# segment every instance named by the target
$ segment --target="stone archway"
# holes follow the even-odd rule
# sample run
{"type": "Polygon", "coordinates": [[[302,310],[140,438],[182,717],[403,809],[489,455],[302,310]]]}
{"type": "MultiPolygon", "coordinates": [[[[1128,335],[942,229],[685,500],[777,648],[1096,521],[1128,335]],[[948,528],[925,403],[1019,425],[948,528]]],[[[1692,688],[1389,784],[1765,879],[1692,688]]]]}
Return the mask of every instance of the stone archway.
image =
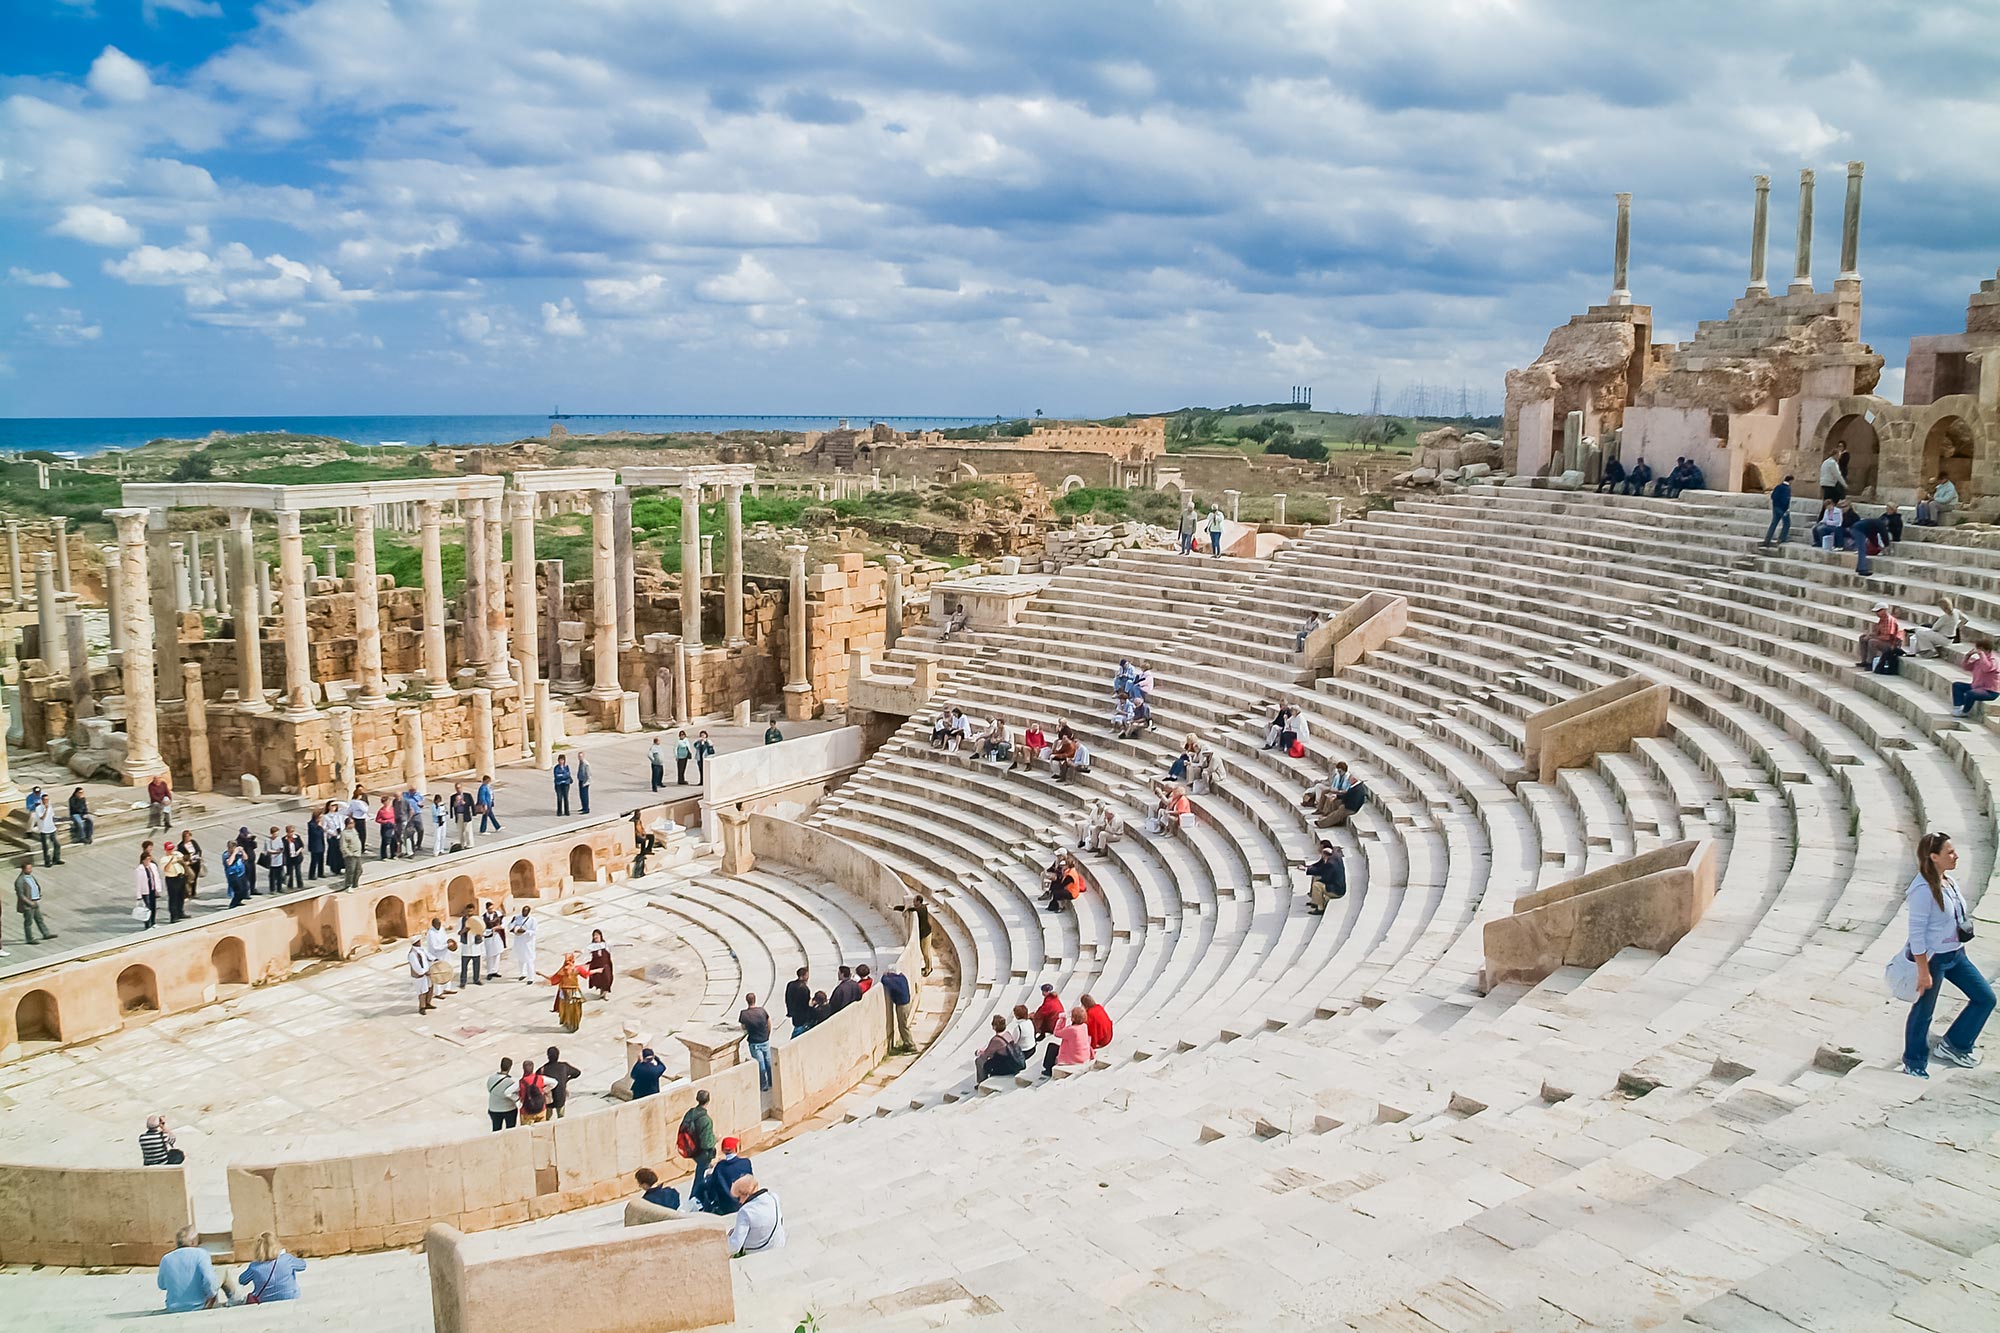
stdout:
{"type": "Polygon", "coordinates": [[[134,964],[124,969],[117,978],[117,990],[121,1015],[128,1017],[145,1012],[157,1012],[159,1008],[157,980],[152,969],[144,964],[134,964]]]}
{"type": "Polygon", "coordinates": [[[446,914],[454,917],[460,914],[466,907],[477,907],[477,887],[471,876],[459,875],[450,880],[446,888],[446,914]]]}
{"type": "Polygon", "coordinates": [[[539,890],[534,866],[532,862],[524,858],[514,862],[509,871],[508,880],[508,893],[512,898],[539,898],[539,890]]]}
{"type": "Polygon", "coordinates": [[[216,983],[222,985],[248,985],[250,981],[246,949],[242,939],[234,936],[226,936],[217,942],[212,951],[210,962],[216,983]]]}
{"type": "Polygon", "coordinates": [[[1848,455],[1848,462],[1843,470],[1847,478],[1849,494],[1859,496],[1873,493],[1880,461],[1880,437],[1877,430],[1878,413],[1871,409],[1863,412],[1850,412],[1837,415],[1827,430],[1824,445],[1818,454],[1818,462],[1829,456],[1848,455]]]}
{"type": "Polygon", "coordinates": [[[409,935],[406,906],[401,899],[388,895],[378,900],[375,905],[374,913],[378,938],[384,943],[394,942],[405,938],[409,935]]]}
{"type": "Polygon", "coordinates": [[[1971,492],[1978,438],[1974,423],[1958,412],[1945,412],[1932,417],[1925,425],[1922,437],[1918,476],[1918,486],[1934,484],[1941,475],[1949,477],[1958,490],[1962,500],[1974,498],[1971,492]]]}
{"type": "Polygon", "coordinates": [[[1075,490],[1086,487],[1086,482],[1079,475],[1069,474],[1063,478],[1059,486],[1059,494],[1066,495],[1075,490]]]}
{"type": "Polygon", "coordinates": [[[51,991],[37,989],[24,994],[16,1005],[15,1020],[16,1038],[18,1042],[60,1042],[62,1038],[58,1000],[51,991]]]}
{"type": "Polygon", "coordinates": [[[596,857],[594,848],[587,844],[579,844],[571,850],[568,860],[569,873],[571,880],[579,884],[593,882],[596,877],[596,857]]]}

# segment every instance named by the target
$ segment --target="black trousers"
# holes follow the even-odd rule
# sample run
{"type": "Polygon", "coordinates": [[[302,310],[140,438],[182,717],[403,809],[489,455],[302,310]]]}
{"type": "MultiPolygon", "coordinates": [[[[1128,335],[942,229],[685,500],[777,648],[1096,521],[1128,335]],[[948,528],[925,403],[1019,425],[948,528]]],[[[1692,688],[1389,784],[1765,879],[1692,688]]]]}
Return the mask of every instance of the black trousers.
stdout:
{"type": "Polygon", "coordinates": [[[185,881],[183,877],[167,877],[165,881],[168,893],[169,918],[171,922],[178,922],[184,919],[185,881]]]}
{"type": "Polygon", "coordinates": [[[556,814],[561,815],[570,815],[570,788],[567,784],[555,787],[556,801],[556,814]]]}
{"type": "Polygon", "coordinates": [[[488,1110],[492,1132],[498,1132],[504,1129],[517,1127],[519,1110],[495,1111],[488,1110]]]}
{"type": "Polygon", "coordinates": [[[589,783],[578,783],[577,788],[579,803],[579,813],[585,815],[590,814],[589,783]]]}
{"type": "Polygon", "coordinates": [[[687,758],[677,756],[676,762],[677,773],[676,780],[677,785],[686,785],[686,769],[688,762],[687,758]]]}
{"type": "Polygon", "coordinates": [[[651,791],[659,791],[664,785],[664,764],[654,762],[651,766],[651,791]]]}

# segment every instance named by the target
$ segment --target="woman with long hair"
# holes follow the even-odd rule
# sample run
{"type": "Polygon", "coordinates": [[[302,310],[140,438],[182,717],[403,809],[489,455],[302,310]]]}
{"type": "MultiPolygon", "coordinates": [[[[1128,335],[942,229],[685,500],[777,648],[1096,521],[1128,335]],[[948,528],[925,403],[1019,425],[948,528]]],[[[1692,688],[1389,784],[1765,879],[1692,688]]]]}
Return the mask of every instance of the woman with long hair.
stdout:
{"type": "Polygon", "coordinates": [[[1959,857],[1948,835],[1933,831],[1918,841],[1917,874],[1906,890],[1908,914],[1908,954],[1916,963],[1918,995],[1907,1018],[1903,1072],[1926,1079],[1931,1054],[1948,1063],[1969,1069],[1979,1062],[1972,1049],[1995,1006],[1994,992],[1979,968],[1967,956],[1964,946],[1973,936],[1970,913],[1952,874],[1959,857]],[[1948,980],[1967,996],[1967,1004],[1940,1039],[1931,1041],[1930,1027],[1941,984],[1948,980]]]}

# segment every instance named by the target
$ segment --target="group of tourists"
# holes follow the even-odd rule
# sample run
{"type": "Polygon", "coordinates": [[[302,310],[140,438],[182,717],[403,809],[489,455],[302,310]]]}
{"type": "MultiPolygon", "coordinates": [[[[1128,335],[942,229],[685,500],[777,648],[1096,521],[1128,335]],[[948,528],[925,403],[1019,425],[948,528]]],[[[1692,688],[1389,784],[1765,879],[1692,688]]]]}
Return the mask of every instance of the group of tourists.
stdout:
{"type": "MultiPolygon", "coordinates": [[[[717,751],[706,729],[699,730],[696,737],[691,741],[686,730],[682,729],[677,734],[673,754],[676,767],[675,784],[682,786],[688,785],[687,767],[691,760],[696,764],[696,786],[705,784],[705,761],[717,751]]],[[[655,738],[649,743],[647,754],[650,769],[651,791],[656,792],[664,789],[666,753],[659,739],[655,738]]]]}
{"type": "Polygon", "coordinates": [[[297,1277],[307,1266],[305,1261],[287,1252],[271,1231],[261,1232],[251,1246],[250,1260],[239,1275],[217,1270],[211,1253],[201,1244],[199,1228],[191,1224],[176,1233],[176,1247],[161,1258],[155,1283],[165,1296],[165,1313],[181,1313],[235,1305],[260,1304],[299,1299],[297,1277]]]}
{"type": "MultiPolygon", "coordinates": [[[[142,929],[152,929],[158,922],[158,911],[163,898],[167,906],[169,924],[186,920],[187,903],[197,896],[199,881],[206,863],[204,850],[189,830],[183,830],[178,837],[164,840],[157,854],[152,839],[142,841],[134,876],[135,892],[134,920],[140,923],[142,929]]],[[[237,843],[229,846],[241,854],[237,843]]]]}
{"type": "Polygon", "coordinates": [[[533,1059],[523,1059],[518,1077],[514,1072],[514,1060],[503,1056],[496,1071],[488,1075],[485,1082],[490,1127],[493,1132],[565,1117],[570,1084],[582,1072],[561,1058],[559,1047],[551,1046],[546,1049],[546,1057],[538,1067],[533,1059]]]}
{"type": "Polygon", "coordinates": [[[1057,1067],[1086,1067],[1111,1043],[1114,1031],[1110,1014],[1087,993],[1074,1008],[1066,1008],[1052,983],[1040,986],[1040,1004],[1032,1010],[1025,1004],[1015,1005],[1011,1016],[996,1014],[992,1019],[992,1036],[974,1055],[975,1081],[1019,1074],[1029,1069],[1039,1057],[1043,1077],[1049,1077],[1057,1067]]]}
{"type": "Polygon", "coordinates": [[[1219,558],[1222,553],[1222,540],[1226,525],[1226,520],[1219,504],[1213,504],[1204,518],[1193,503],[1186,503],[1180,510],[1178,524],[1178,549],[1182,555],[1192,555],[1196,552],[1197,535],[1205,532],[1210,556],[1219,558]]]}
{"type": "MultiPolygon", "coordinates": [[[[695,1104],[685,1113],[676,1132],[676,1155],[692,1164],[687,1212],[732,1217],[726,1245],[731,1258],[783,1247],[786,1239],[782,1208],[776,1195],[758,1182],[736,1136],[718,1137],[709,1109],[710,1095],[706,1089],[698,1091],[695,1104]]],[[[684,1213],[681,1191],[663,1182],[658,1171],[642,1167],[633,1175],[643,1202],[675,1215],[684,1213]]]]}
{"type": "MultiPolygon", "coordinates": [[[[1965,638],[1969,625],[1950,598],[1941,598],[1937,612],[1930,625],[1907,630],[1887,601],[1877,601],[1871,609],[1874,619],[1859,637],[1859,668],[1878,674],[1900,674],[1900,662],[1906,657],[1944,657],[1965,638]]],[[[2000,663],[1996,662],[1994,638],[1985,634],[1975,638],[1960,663],[1968,674],[1968,680],[1951,682],[1953,715],[1966,718],[1985,703],[2000,696],[2000,663]]]]}
{"type": "Polygon", "coordinates": [[[75,787],[67,800],[66,814],[59,820],[54,807],[52,795],[39,786],[33,786],[22,801],[30,832],[36,836],[45,868],[62,864],[59,830],[66,824],[72,846],[88,846],[94,839],[94,818],[87,795],[81,786],[75,787]]]}

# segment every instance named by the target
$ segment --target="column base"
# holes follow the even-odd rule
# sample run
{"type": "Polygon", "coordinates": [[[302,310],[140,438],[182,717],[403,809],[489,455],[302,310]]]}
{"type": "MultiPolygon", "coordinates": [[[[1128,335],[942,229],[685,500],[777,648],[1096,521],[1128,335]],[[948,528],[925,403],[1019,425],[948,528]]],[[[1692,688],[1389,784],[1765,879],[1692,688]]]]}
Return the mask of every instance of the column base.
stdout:
{"type": "Polygon", "coordinates": [[[254,714],[261,714],[273,711],[270,703],[265,699],[260,698],[252,700],[236,700],[234,706],[239,713],[254,714]]]}
{"type": "Polygon", "coordinates": [[[136,787],[143,787],[153,779],[167,771],[166,761],[160,753],[133,755],[128,752],[120,777],[126,784],[136,787]]]}
{"type": "Polygon", "coordinates": [[[809,720],[812,715],[813,704],[812,689],[809,684],[787,684],[782,690],[783,711],[786,719],[796,721],[809,720]]]}
{"type": "Polygon", "coordinates": [[[1815,289],[1810,281],[1800,281],[1794,280],[1787,289],[1787,295],[1804,295],[1813,294],[1815,289]]]}
{"type": "Polygon", "coordinates": [[[378,707],[387,705],[390,701],[386,691],[379,689],[372,693],[365,690],[359,692],[349,700],[350,706],[361,707],[378,707]]]}

